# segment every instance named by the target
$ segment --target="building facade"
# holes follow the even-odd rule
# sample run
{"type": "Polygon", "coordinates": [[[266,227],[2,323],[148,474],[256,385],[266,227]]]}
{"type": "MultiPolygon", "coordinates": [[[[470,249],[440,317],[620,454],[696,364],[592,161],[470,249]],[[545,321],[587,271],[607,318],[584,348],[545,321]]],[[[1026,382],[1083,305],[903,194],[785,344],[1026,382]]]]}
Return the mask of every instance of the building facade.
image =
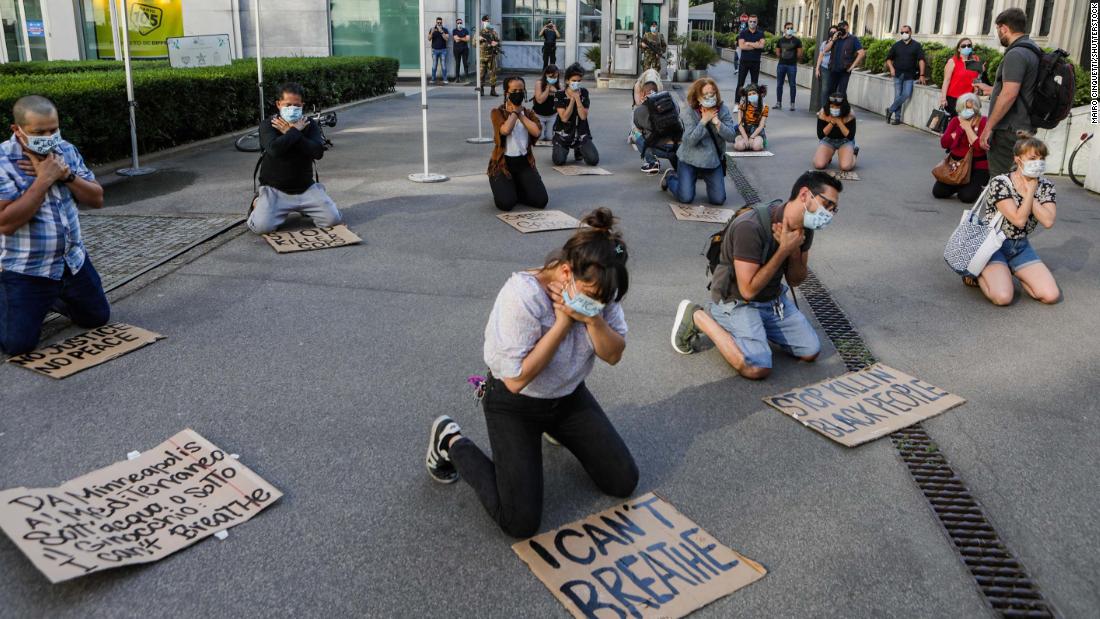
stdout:
{"type": "MultiPolygon", "coordinates": [[[[853,33],[881,38],[894,37],[902,25],[911,25],[915,39],[922,41],[936,41],[952,48],[962,36],[970,37],[976,44],[999,47],[994,19],[1004,9],[1015,7],[1023,9],[1030,19],[1030,36],[1041,46],[1065,49],[1075,61],[1084,65],[1087,61],[1086,31],[1089,0],[832,0],[832,17],[826,16],[826,21],[832,24],[846,18],[853,33]]],[[[777,15],[778,23],[792,22],[803,36],[816,36],[822,9],[820,0],[779,0],[777,15]]]]}
{"type": "MultiPolygon", "coordinates": [[[[166,57],[166,38],[178,36],[229,34],[235,58],[256,56],[255,8],[258,3],[260,38],[264,56],[382,55],[398,58],[403,76],[418,73],[420,45],[427,46],[426,33],[420,33],[418,2],[414,0],[0,0],[0,62],[43,60],[112,59],[120,56],[120,44],[112,37],[122,9],[128,19],[131,55],[137,58],[166,57]]],[[[590,48],[599,47],[605,70],[612,61],[617,72],[630,73],[637,62],[637,39],[655,20],[668,40],[691,29],[686,0],[442,0],[424,0],[426,25],[441,17],[448,28],[453,28],[456,18],[464,19],[469,29],[477,30],[482,14],[488,14],[503,39],[502,67],[513,69],[540,69],[542,42],[536,35],[547,21],[555,22],[563,36],[558,42],[557,59],[560,65],[578,62],[594,69],[587,57],[590,48]]]]}

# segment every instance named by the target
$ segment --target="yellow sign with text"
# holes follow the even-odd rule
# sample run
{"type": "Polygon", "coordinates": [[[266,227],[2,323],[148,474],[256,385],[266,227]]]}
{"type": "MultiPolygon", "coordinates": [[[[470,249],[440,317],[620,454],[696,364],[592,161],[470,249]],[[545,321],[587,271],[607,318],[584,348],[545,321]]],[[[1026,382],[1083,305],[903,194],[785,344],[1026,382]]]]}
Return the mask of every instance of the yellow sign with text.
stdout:
{"type": "Polygon", "coordinates": [[[92,0],[95,28],[97,54],[100,59],[115,58],[114,41],[116,30],[111,18],[111,2],[115,3],[116,12],[125,4],[125,15],[128,26],[128,32],[130,55],[135,58],[166,58],[168,54],[166,39],[183,35],[183,0],[92,0]]]}

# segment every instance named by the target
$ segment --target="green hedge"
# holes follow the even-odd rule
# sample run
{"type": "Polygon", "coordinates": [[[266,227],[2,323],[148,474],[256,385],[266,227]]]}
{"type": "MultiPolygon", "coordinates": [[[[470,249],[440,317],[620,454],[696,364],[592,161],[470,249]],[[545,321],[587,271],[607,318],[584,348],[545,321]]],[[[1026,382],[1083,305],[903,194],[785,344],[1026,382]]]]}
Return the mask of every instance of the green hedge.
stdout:
{"type": "MultiPolygon", "coordinates": [[[[137,113],[139,150],[146,153],[239,130],[255,124],[258,117],[255,60],[241,59],[228,66],[185,69],[143,68],[133,73],[137,113]]],[[[58,105],[63,136],[78,147],[89,162],[100,163],[121,159],[131,153],[124,72],[93,70],[52,74],[48,80],[41,75],[25,74],[6,77],[0,83],[0,111],[6,125],[10,120],[10,111],[15,99],[28,94],[40,94],[48,97],[58,105]]],[[[305,86],[307,106],[327,107],[388,92],[395,86],[398,63],[397,59],[378,57],[321,57],[317,58],[269,58],[264,61],[265,97],[273,102],[275,84],[295,80],[305,86]]]]}
{"type": "MultiPolygon", "coordinates": [[[[7,76],[52,74],[77,72],[123,70],[125,64],[121,61],[96,60],[84,61],[45,61],[15,62],[0,64],[0,75],[7,76]]],[[[155,68],[168,68],[170,63],[166,60],[135,60],[132,64],[133,71],[155,68]]]]}

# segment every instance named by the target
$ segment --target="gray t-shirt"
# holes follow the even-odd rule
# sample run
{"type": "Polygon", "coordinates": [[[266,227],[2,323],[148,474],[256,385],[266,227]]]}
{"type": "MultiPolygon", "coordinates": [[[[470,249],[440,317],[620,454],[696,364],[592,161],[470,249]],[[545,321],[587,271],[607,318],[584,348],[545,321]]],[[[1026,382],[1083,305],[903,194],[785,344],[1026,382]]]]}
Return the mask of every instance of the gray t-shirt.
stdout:
{"type": "MultiPolygon", "coordinates": [[[[499,292],[485,329],[484,360],[492,374],[499,379],[516,377],[520,374],[523,360],[554,324],[556,319],[552,301],[532,272],[518,272],[513,274],[499,292]]],[[[595,355],[594,348],[584,323],[576,323],[572,327],[546,368],[519,393],[531,397],[548,399],[564,397],[572,393],[593,369],[595,355]]],[[[613,302],[606,305],[603,311],[603,317],[614,331],[625,337],[628,331],[621,305],[613,302]]]]}
{"type": "Polygon", "coordinates": [[[1034,131],[1026,106],[1032,105],[1039,66],[1039,56],[1030,49],[1023,48],[1035,44],[1025,35],[1012,44],[1006,52],[998,69],[990,102],[990,110],[992,110],[1002,89],[1004,81],[1016,82],[1020,83],[1020,94],[1003,119],[993,128],[999,130],[1021,130],[1034,131]]]}

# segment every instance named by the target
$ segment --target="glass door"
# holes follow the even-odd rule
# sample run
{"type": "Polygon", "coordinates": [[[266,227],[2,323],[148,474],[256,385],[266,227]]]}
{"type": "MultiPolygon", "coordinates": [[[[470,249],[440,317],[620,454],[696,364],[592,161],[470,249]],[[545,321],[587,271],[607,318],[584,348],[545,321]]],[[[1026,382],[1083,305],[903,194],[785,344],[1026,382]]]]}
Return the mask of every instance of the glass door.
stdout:
{"type": "Polygon", "coordinates": [[[7,62],[15,62],[27,60],[23,43],[22,32],[20,25],[21,21],[15,0],[0,0],[0,23],[7,62]]]}
{"type": "Polygon", "coordinates": [[[31,60],[47,60],[46,35],[44,20],[41,8],[41,0],[18,0],[23,10],[23,26],[29,43],[31,60]]]}

